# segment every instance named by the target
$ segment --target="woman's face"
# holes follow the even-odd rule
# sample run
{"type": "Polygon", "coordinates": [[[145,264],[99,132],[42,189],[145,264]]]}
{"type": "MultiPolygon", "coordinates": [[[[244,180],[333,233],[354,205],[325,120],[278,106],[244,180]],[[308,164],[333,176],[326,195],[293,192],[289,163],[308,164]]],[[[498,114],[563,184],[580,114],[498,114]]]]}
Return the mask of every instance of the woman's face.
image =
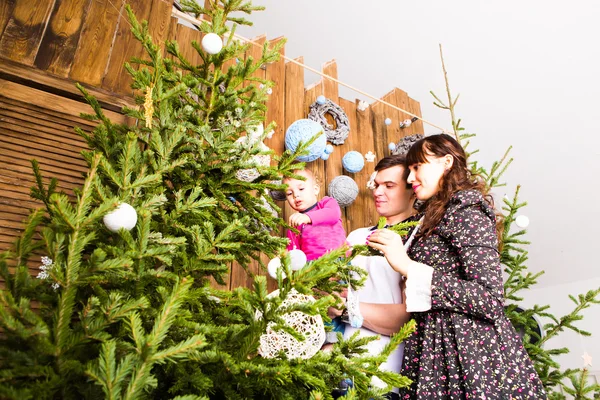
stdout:
{"type": "Polygon", "coordinates": [[[427,163],[421,163],[410,165],[409,170],[410,172],[407,181],[412,187],[416,197],[421,201],[425,201],[429,199],[439,191],[440,181],[446,169],[450,167],[448,164],[448,156],[442,157],[436,157],[432,155],[426,155],[427,163]]]}

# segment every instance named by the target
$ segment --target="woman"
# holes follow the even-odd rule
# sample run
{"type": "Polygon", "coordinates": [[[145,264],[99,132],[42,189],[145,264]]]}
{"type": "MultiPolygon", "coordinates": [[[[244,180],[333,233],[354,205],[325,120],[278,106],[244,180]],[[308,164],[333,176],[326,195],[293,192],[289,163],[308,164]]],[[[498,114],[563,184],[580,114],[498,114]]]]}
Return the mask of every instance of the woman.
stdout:
{"type": "Polygon", "coordinates": [[[391,266],[407,278],[406,299],[407,308],[417,322],[417,331],[406,341],[402,373],[414,382],[400,394],[402,399],[546,399],[543,387],[518,335],[505,315],[503,307],[503,287],[493,206],[484,194],[484,183],[480,180],[474,180],[469,171],[464,150],[458,142],[448,135],[442,134],[427,137],[417,142],[406,155],[410,173],[408,179],[418,200],[422,200],[425,216],[417,233],[405,249],[398,235],[385,229],[374,232],[369,239],[369,244],[384,253],[391,266]]]}

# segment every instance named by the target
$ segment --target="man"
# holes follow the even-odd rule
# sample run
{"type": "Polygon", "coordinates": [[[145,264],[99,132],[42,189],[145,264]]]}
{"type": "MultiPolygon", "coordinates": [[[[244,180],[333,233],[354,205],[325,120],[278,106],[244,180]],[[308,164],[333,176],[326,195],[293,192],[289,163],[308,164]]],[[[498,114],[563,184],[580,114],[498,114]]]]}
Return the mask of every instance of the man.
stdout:
{"type": "MultiPolygon", "coordinates": [[[[378,354],[390,340],[389,336],[397,332],[410,318],[402,298],[401,275],[393,270],[385,258],[381,256],[357,256],[353,261],[354,265],[359,266],[367,271],[368,276],[363,287],[356,291],[358,295],[360,313],[363,318],[362,328],[355,328],[346,324],[344,338],[348,339],[355,331],[360,330],[360,336],[380,335],[380,339],[368,343],[368,350],[370,354],[378,354]]],[[[406,181],[408,172],[404,166],[405,155],[389,155],[379,161],[375,168],[376,175],[372,184],[373,198],[377,212],[380,216],[385,217],[387,226],[393,225],[408,220],[414,220],[416,212],[414,208],[415,197],[411,187],[406,181]]],[[[380,368],[387,371],[400,372],[402,363],[403,349],[403,343],[396,350],[380,368]]],[[[349,234],[347,240],[350,245],[365,244],[369,235],[374,231],[376,227],[368,227],[355,230],[349,234]]],[[[330,317],[346,314],[346,310],[329,309],[330,317]]],[[[397,388],[391,393],[387,395],[389,399],[398,399],[397,388]]],[[[386,385],[375,377],[372,385],[381,386],[386,385]]]]}

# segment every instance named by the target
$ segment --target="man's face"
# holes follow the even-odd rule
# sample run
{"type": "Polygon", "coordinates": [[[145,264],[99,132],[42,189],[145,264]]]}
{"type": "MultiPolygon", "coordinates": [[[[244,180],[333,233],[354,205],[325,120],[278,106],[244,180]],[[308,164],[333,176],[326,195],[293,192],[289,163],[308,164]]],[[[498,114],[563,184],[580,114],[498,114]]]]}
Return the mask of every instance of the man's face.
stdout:
{"type": "Polygon", "coordinates": [[[378,171],[374,180],[376,188],[372,191],[376,209],[379,215],[387,218],[387,224],[393,224],[400,222],[408,217],[412,214],[414,198],[412,189],[407,187],[407,183],[404,179],[404,167],[399,165],[378,171]]]}

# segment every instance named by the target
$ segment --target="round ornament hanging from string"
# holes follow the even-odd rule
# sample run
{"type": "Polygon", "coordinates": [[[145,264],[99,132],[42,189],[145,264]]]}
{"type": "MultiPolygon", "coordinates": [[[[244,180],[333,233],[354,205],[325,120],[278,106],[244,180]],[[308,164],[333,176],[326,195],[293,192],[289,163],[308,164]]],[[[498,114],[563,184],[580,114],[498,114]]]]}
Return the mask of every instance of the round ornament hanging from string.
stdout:
{"type": "Polygon", "coordinates": [[[350,129],[348,117],[343,109],[338,105],[321,95],[317,99],[310,107],[308,119],[318,122],[322,126],[328,141],[335,145],[339,145],[343,144],[349,134],[350,129]],[[325,116],[327,113],[335,120],[335,129],[327,120],[325,116]]]}

